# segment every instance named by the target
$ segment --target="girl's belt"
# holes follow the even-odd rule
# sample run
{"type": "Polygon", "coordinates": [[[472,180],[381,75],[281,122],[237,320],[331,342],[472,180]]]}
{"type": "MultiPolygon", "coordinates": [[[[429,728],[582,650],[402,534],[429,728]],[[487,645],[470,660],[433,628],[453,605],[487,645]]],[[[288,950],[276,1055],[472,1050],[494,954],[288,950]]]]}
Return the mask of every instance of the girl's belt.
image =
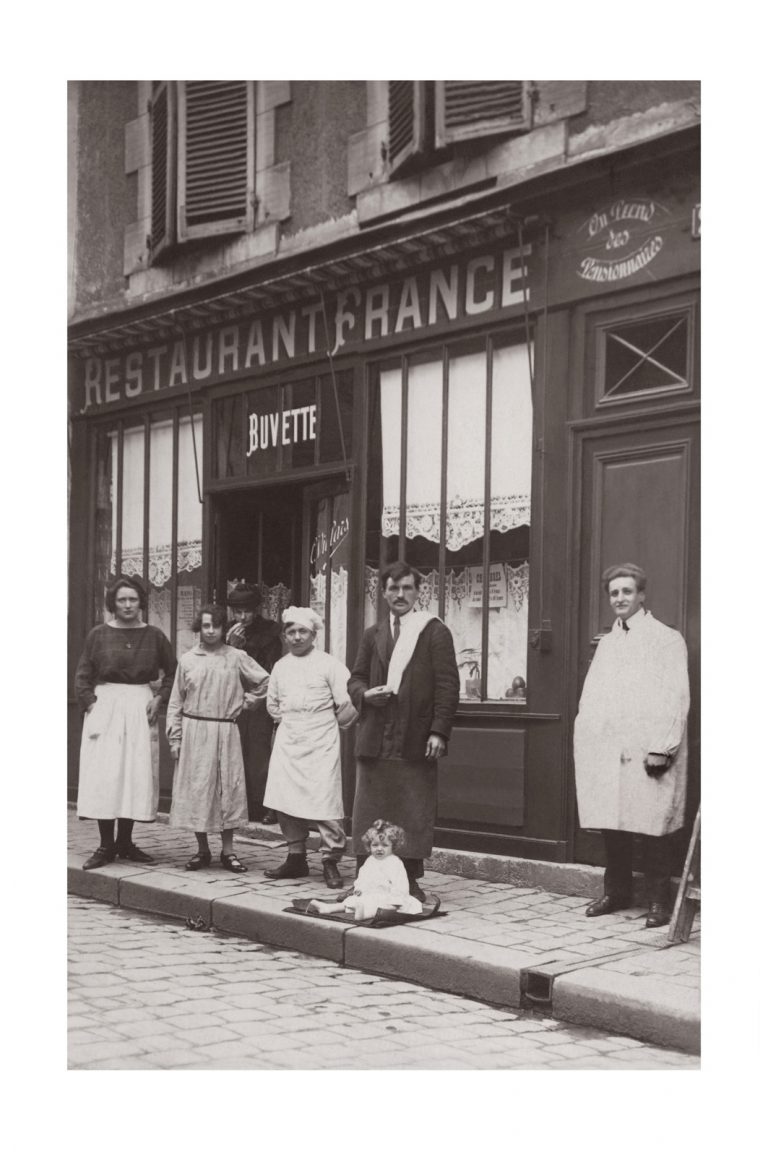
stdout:
{"type": "Polygon", "coordinates": [[[222,723],[236,723],[237,718],[222,718],[193,714],[182,711],[182,716],[188,718],[204,721],[222,723]]]}

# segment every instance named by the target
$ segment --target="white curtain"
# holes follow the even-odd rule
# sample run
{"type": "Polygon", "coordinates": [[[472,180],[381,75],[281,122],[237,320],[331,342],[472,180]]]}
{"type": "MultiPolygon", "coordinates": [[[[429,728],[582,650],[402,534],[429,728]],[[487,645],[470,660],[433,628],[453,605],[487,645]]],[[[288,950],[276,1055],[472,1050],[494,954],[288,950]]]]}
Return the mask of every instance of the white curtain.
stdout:
{"type": "MultiPolygon", "coordinates": [[[[149,574],[150,585],[161,590],[171,577],[172,560],[171,527],[173,485],[172,424],[168,421],[150,427],[149,574]]],[[[143,575],[144,428],[126,429],[123,438],[122,572],[131,575],[143,575]]],[[[200,569],[202,562],[202,506],[199,501],[192,436],[192,423],[188,417],[179,421],[178,517],[177,572],[182,573],[200,569]]],[[[112,500],[112,551],[110,569],[116,575],[117,501],[112,500]]],[[[200,465],[202,455],[202,416],[194,416],[194,431],[200,465]]],[[[112,432],[112,475],[117,476],[117,434],[112,432]]]]}
{"type": "MultiPolygon", "coordinates": [[[[330,653],[342,662],[346,663],[348,570],[344,566],[331,571],[331,612],[330,653]]],[[[326,570],[315,576],[310,576],[310,607],[325,621],[326,570]]],[[[324,638],[321,633],[318,643],[318,647],[325,647],[324,638]]]]}
{"type": "MultiPolygon", "coordinates": [[[[446,547],[453,552],[484,536],[485,488],[486,358],[484,352],[452,358],[449,367],[446,533],[446,547]]],[[[504,532],[530,522],[532,411],[527,351],[524,344],[497,349],[493,352],[490,530],[504,532]]],[[[440,490],[442,463],[442,364],[438,361],[408,367],[408,432],[405,533],[408,538],[420,536],[438,543],[440,538],[440,490]]],[[[382,372],[380,379],[383,489],[382,534],[389,537],[400,533],[401,375],[399,368],[382,372]]]]}

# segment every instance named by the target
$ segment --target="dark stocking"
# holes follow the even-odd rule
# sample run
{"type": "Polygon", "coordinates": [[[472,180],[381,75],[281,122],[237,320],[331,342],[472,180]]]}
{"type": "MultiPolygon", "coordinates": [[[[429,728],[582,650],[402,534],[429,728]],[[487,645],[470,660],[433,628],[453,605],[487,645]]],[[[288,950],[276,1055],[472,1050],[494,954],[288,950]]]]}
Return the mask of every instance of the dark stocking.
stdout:
{"type": "Polygon", "coordinates": [[[97,821],[99,829],[101,847],[109,850],[113,848],[115,843],[114,830],[114,820],[99,820],[97,821]]]}
{"type": "Polygon", "coordinates": [[[117,844],[119,848],[126,849],[130,847],[132,843],[132,830],[134,821],[130,819],[120,818],[117,822],[117,844]]]}

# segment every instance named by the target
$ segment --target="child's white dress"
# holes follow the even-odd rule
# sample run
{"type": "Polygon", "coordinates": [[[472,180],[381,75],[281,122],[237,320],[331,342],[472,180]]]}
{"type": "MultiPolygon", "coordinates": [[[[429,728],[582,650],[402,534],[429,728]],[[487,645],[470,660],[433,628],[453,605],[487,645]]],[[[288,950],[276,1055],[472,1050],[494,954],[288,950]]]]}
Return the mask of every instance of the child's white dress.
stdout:
{"type": "Polygon", "coordinates": [[[422,903],[410,894],[408,877],[402,860],[396,854],[392,854],[379,860],[370,855],[361,868],[355,883],[355,889],[361,894],[348,897],[343,904],[343,909],[355,911],[362,907],[364,918],[373,917],[379,908],[395,908],[401,912],[412,914],[422,913],[422,903]]]}

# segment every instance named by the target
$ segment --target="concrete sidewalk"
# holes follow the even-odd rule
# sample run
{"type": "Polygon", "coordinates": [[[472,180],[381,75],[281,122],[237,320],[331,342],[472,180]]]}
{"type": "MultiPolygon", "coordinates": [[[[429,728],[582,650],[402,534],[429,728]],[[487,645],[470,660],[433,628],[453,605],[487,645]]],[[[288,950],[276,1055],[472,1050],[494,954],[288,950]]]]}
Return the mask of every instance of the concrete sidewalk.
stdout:
{"type": "MultiPolygon", "coordinates": [[[[310,876],[298,881],[267,881],[262,871],[283,861],[285,851],[273,830],[252,825],[236,842],[238,854],[250,872],[236,877],[219,866],[220,838],[211,836],[212,867],[196,873],[185,872],[184,863],[196,850],[194,835],[169,828],[165,822],[135,827],[135,841],[158,861],[150,867],[120,861],[94,871],[82,871],[82,863],[99,843],[95,821],[80,821],[69,809],[68,891],[132,909],[175,917],[199,917],[217,929],[265,943],[331,959],[343,965],[411,981],[497,1005],[535,1008],[560,1020],[590,1025],[693,1053],[700,1051],[700,925],[697,917],[689,943],[669,946],[666,929],[645,929],[645,909],[640,907],[592,920],[584,916],[585,905],[599,890],[599,870],[436,851],[431,861],[444,871],[427,871],[421,887],[439,896],[446,915],[407,926],[373,929],[284,912],[295,896],[330,896],[323,883],[318,853],[309,850],[310,876]],[[476,875],[501,871],[506,879],[487,880],[476,875]]],[[[354,861],[346,857],[339,868],[346,882],[354,880],[354,861]]]]}

